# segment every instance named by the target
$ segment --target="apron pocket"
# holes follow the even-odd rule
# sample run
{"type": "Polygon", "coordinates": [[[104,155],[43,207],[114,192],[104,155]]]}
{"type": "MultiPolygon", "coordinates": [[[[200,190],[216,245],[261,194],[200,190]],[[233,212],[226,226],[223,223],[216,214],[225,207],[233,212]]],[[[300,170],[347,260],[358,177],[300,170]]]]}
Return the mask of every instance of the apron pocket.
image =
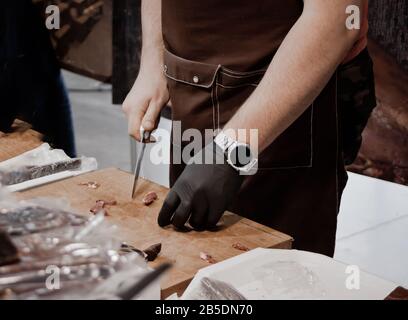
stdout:
{"type": "Polygon", "coordinates": [[[166,77],[175,81],[197,87],[206,88],[211,88],[216,80],[217,73],[221,66],[217,65],[208,64],[190,60],[185,59],[175,55],[164,48],[164,73],[166,77]]]}
{"type": "MultiPolygon", "coordinates": [[[[199,130],[210,129],[217,130],[224,126],[256,88],[264,76],[266,69],[244,72],[234,71],[223,66],[203,63],[182,58],[164,49],[164,74],[169,80],[169,87],[172,104],[172,114],[173,120],[181,120],[181,132],[191,127],[199,130]]],[[[311,167],[313,154],[313,118],[314,114],[312,105],[283,133],[265,150],[259,156],[259,169],[283,169],[311,167]]],[[[173,139],[173,144],[180,144],[173,139]]]]}
{"type": "Polygon", "coordinates": [[[285,131],[266,149],[261,153],[259,163],[259,169],[284,169],[305,168],[312,167],[313,161],[313,126],[314,106],[312,105],[285,131]]]}
{"type": "Polygon", "coordinates": [[[176,55],[165,49],[164,50],[164,73],[167,78],[168,87],[172,104],[172,119],[174,125],[174,121],[179,121],[181,125],[181,133],[190,128],[199,129],[202,133],[206,129],[216,130],[216,111],[214,107],[214,99],[215,83],[220,65],[208,64],[185,59],[176,55]]]}
{"type": "MultiPolygon", "coordinates": [[[[258,170],[279,169],[307,168],[312,166],[313,150],[313,125],[314,107],[312,105],[267,148],[259,155],[258,170]]],[[[258,70],[246,72],[238,72],[222,67],[216,79],[216,112],[218,124],[218,128],[222,128],[256,88],[265,74],[266,70],[258,70]]]]}

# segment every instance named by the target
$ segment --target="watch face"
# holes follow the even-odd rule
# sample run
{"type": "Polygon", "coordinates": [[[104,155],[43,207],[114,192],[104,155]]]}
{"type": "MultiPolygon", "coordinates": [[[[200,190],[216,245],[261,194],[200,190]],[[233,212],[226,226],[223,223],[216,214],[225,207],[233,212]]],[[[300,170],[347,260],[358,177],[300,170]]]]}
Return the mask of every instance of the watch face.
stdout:
{"type": "Polygon", "coordinates": [[[251,162],[252,158],[251,150],[250,149],[247,145],[243,144],[239,144],[235,146],[229,151],[228,159],[232,165],[233,165],[238,168],[242,168],[249,164],[251,162]]]}

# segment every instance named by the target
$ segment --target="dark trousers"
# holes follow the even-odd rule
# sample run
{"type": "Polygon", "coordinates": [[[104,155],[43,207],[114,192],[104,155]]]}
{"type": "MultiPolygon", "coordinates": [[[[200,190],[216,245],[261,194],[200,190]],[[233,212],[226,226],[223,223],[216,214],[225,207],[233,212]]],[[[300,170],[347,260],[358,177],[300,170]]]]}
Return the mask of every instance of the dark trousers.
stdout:
{"type": "Polygon", "coordinates": [[[1,2],[0,7],[0,131],[8,131],[15,118],[19,118],[31,124],[34,129],[44,134],[45,140],[55,148],[61,148],[70,156],[75,156],[75,146],[70,104],[58,64],[43,21],[31,2],[23,0],[1,2]]]}

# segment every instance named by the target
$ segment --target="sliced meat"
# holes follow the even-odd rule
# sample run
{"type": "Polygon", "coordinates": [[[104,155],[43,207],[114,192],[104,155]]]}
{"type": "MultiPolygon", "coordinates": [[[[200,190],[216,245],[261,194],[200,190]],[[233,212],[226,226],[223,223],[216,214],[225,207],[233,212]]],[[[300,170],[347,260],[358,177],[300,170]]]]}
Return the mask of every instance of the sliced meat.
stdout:
{"type": "Polygon", "coordinates": [[[110,215],[106,209],[106,206],[112,206],[117,205],[117,201],[113,200],[114,201],[97,200],[95,204],[90,210],[93,214],[96,214],[101,211],[104,211],[106,216],[110,215]]]}
{"type": "Polygon", "coordinates": [[[162,245],[163,244],[159,243],[151,246],[144,250],[143,251],[146,255],[147,262],[148,261],[154,261],[157,257],[161,251],[162,245]]]}
{"type": "Polygon", "coordinates": [[[152,204],[154,201],[158,199],[158,197],[156,193],[154,192],[150,192],[148,193],[144,196],[144,197],[142,201],[143,201],[144,205],[148,206],[152,204]]]}
{"type": "Polygon", "coordinates": [[[79,158],[75,158],[64,161],[60,161],[55,163],[39,166],[26,166],[13,171],[5,172],[0,172],[0,182],[4,185],[12,185],[50,175],[68,170],[75,170],[80,168],[82,164],[82,160],[79,158]]]}
{"type": "Polygon", "coordinates": [[[235,243],[231,246],[234,248],[241,251],[250,251],[250,249],[244,245],[238,242],[236,243],[235,243]]]}
{"type": "Polygon", "coordinates": [[[12,264],[19,262],[20,258],[19,255],[18,250],[15,246],[10,238],[7,233],[0,231],[0,266],[2,266],[12,264]]]}
{"type": "Polygon", "coordinates": [[[200,258],[205,261],[211,264],[217,263],[216,262],[216,260],[210,255],[204,252],[200,252],[200,258]]]}
{"type": "Polygon", "coordinates": [[[91,189],[98,189],[100,186],[100,184],[96,182],[92,181],[88,181],[90,182],[85,182],[77,184],[80,186],[85,186],[91,189]]]}

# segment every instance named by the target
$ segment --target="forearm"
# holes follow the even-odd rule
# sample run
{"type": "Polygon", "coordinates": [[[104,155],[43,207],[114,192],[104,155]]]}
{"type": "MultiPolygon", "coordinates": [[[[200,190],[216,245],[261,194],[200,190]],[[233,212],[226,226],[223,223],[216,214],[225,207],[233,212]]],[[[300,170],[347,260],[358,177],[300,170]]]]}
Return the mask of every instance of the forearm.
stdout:
{"type": "Polygon", "coordinates": [[[161,67],[163,60],[163,41],[162,32],[161,9],[161,0],[142,0],[141,8],[142,24],[142,41],[141,64],[142,69],[153,65],[161,67]]]}
{"type": "Polygon", "coordinates": [[[142,127],[148,131],[152,131],[156,129],[160,118],[160,112],[169,100],[169,94],[167,86],[167,82],[163,70],[163,43],[161,17],[161,0],[142,0],[142,5],[141,9],[142,17],[142,49],[139,74],[125,100],[122,107],[128,119],[128,133],[140,142],[140,128],[142,127]]]}
{"type": "Polygon", "coordinates": [[[263,79],[257,88],[223,129],[258,129],[258,150],[262,151],[270,144],[300,116],[312,103],[323,89],[341,62],[356,40],[359,31],[350,31],[345,26],[346,16],[345,12],[346,6],[352,4],[359,5],[361,1],[343,0],[330,1],[324,0],[310,0],[305,2],[305,8],[303,14],[288,34],[272,61],[263,79]]]}

